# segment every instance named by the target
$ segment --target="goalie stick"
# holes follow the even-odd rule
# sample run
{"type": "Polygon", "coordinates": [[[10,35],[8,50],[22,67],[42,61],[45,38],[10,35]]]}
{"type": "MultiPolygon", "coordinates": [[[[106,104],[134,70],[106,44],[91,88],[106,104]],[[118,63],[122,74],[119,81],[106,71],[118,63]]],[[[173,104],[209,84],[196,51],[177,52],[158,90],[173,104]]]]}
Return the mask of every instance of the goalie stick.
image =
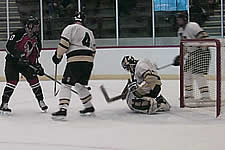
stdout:
{"type": "Polygon", "coordinates": [[[159,67],[155,64],[154,65],[156,69],[156,70],[160,70],[168,67],[173,65],[173,63],[172,63],[159,67]]]}
{"type": "Polygon", "coordinates": [[[102,85],[101,84],[100,88],[107,103],[110,103],[118,100],[122,98],[123,97],[122,94],[118,95],[119,96],[112,97],[110,98],[104,86],[102,85]]]}
{"type": "Polygon", "coordinates": [[[107,103],[109,103],[122,99],[122,100],[126,99],[126,96],[128,92],[128,86],[131,82],[132,81],[130,80],[134,81],[134,73],[131,73],[131,80],[129,78],[127,83],[120,95],[113,97],[110,98],[108,93],[103,85],[100,86],[100,89],[103,94],[104,97],[107,103]]]}

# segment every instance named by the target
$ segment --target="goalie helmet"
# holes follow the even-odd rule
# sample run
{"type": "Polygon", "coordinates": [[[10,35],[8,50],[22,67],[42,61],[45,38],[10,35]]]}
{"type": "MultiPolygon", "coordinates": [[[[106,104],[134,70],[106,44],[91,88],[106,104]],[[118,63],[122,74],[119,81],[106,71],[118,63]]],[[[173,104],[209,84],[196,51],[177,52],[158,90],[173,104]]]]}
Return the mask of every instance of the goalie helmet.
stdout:
{"type": "Polygon", "coordinates": [[[135,68],[138,61],[139,60],[134,60],[136,59],[132,56],[124,56],[122,60],[121,64],[123,68],[124,69],[131,72],[132,73],[136,72],[135,71],[135,68]]]}
{"type": "Polygon", "coordinates": [[[85,16],[84,12],[81,12],[75,11],[74,17],[74,21],[77,22],[85,23],[84,22],[85,16]]]}
{"type": "Polygon", "coordinates": [[[25,23],[25,27],[26,27],[28,32],[32,34],[35,34],[39,32],[39,25],[40,23],[37,17],[29,16],[26,21],[25,23]]]}

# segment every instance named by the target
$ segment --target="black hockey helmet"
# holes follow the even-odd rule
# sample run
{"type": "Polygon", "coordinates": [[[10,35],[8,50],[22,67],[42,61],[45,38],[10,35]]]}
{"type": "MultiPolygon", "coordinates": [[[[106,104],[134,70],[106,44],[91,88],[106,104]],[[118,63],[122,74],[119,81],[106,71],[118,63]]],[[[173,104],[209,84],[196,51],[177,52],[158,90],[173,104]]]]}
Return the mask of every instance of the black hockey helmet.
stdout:
{"type": "Polygon", "coordinates": [[[132,56],[124,56],[122,60],[121,65],[123,68],[124,69],[127,71],[129,71],[133,73],[135,72],[135,68],[138,61],[139,60],[137,60],[132,56]]]}
{"type": "Polygon", "coordinates": [[[34,25],[39,25],[40,23],[38,18],[37,17],[29,16],[26,21],[25,24],[25,26],[29,28],[33,28],[34,25]],[[32,25],[32,26],[31,27],[31,25],[32,25]]]}
{"type": "Polygon", "coordinates": [[[82,12],[75,11],[74,17],[74,21],[77,22],[79,22],[84,23],[85,17],[85,13],[81,11],[82,12]]]}
{"type": "Polygon", "coordinates": [[[39,32],[39,26],[40,23],[38,18],[37,17],[29,16],[26,20],[25,24],[26,30],[27,32],[33,36],[33,35],[37,36],[39,32]],[[35,30],[34,27],[35,25],[39,25],[36,27],[35,26],[35,30]]]}

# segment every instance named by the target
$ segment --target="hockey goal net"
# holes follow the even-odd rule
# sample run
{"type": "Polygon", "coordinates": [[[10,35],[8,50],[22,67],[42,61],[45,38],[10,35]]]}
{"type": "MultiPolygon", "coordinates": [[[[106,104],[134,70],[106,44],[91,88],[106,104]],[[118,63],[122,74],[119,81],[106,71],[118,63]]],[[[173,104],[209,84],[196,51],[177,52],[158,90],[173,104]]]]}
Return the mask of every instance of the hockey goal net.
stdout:
{"type": "Polygon", "coordinates": [[[182,40],[180,43],[180,108],[187,107],[193,108],[208,107],[215,107],[216,117],[220,115],[223,108],[225,97],[225,75],[224,73],[225,65],[224,61],[225,57],[225,49],[223,40],[215,39],[196,39],[192,40],[182,40]]]}

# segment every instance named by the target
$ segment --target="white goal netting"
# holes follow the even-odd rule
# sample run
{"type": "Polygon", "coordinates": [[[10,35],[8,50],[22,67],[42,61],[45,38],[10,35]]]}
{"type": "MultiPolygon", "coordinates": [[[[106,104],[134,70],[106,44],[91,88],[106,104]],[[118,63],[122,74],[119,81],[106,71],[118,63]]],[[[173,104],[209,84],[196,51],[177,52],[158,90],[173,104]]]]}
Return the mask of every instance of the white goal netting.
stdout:
{"type": "Polygon", "coordinates": [[[225,44],[225,40],[221,39],[220,40],[216,39],[203,39],[201,40],[185,40],[181,41],[180,46],[180,57],[181,61],[180,72],[180,106],[183,107],[197,108],[202,107],[215,107],[216,118],[222,113],[225,112],[224,104],[225,102],[225,44]]]}

